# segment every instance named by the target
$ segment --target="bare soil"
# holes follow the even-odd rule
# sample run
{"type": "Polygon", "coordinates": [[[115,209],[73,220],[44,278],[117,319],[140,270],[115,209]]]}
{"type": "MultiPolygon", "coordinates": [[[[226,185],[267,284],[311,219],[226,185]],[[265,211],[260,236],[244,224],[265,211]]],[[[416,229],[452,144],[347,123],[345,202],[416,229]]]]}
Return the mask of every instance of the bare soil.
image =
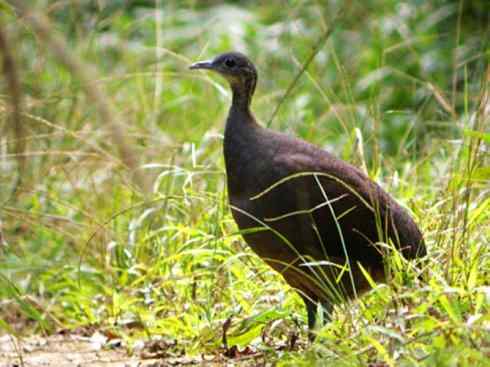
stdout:
{"type": "Polygon", "coordinates": [[[110,367],[121,366],[134,367],[138,366],[146,367],[204,365],[209,366],[230,366],[237,365],[254,366],[269,365],[259,356],[249,356],[245,358],[229,359],[222,356],[202,356],[193,358],[185,357],[173,357],[165,354],[164,350],[158,344],[146,345],[132,355],[129,355],[127,349],[122,346],[120,342],[107,342],[102,334],[96,333],[89,337],[76,334],[60,335],[54,335],[46,337],[38,336],[33,336],[19,339],[11,335],[0,335],[0,367],[42,366],[71,367],[99,366],[110,367]]]}

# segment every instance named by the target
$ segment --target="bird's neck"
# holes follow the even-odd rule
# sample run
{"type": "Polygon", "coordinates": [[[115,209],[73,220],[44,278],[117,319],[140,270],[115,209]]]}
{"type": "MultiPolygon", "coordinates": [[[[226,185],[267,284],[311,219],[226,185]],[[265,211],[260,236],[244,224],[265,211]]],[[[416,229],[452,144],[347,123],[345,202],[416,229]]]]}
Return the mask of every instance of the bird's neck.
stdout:
{"type": "Polygon", "coordinates": [[[242,86],[232,84],[232,103],[231,107],[230,112],[245,114],[250,114],[250,106],[253,92],[250,91],[245,88],[241,87],[242,86]]]}
{"type": "Polygon", "coordinates": [[[254,117],[250,109],[250,106],[253,93],[251,90],[232,84],[232,103],[229,112],[225,130],[225,138],[227,137],[231,139],[247,134],[247,131],[253,128],[253,126],[258,126],[254,117]]]}
{"type": "Polygon", "coordinates": [[[260,128],[255,119],[250,109],[249,99],[244,95],[234,90],[233,91],[233,98],[226,123],[224,138],[224,155],[226,168],[228,179],[228,187],[235,189],[239,188],[243,186],[243,176],[247,169],[247,165],[252,161],[252,154],[256,146],[255,141],[257,132],[260,128]]]}
{"type": "Polygon", "coordinates": [[[252,113],[249,105],[245,105],[241,103],[236,103],[235,99],[234,99],[229,111],[228,116],[226,123],[225,130],[225,144],[238,139],[242,139],[247,136],[250,131],[254,129],[255,126],[258,126],[252,113]]]}
{"type": "Polygon", "coordinates": [[[232,87],[233,94],[232,101],[227,120],[225,131],[225,138],[238,138],[241,136],[245,135],[256,126],[258,126],[250,108],[251,98],[252,94],[243,89],[232,87]]]}

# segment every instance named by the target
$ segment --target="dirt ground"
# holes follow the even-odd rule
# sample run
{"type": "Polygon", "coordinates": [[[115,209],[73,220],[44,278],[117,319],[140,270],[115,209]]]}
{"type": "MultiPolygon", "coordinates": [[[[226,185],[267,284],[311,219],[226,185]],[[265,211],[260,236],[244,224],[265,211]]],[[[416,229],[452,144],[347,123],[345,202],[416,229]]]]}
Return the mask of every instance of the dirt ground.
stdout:
{"type": "Polygon", "coordinates": [[[19,339],[10,335],[0,335],[0,367],[43,366],[54,366],[58,367],[73,366],[79,367],[96,366],[113,367],[117,366],[134,367],[187,366],[194,365],[217,366],[232,366],[237,365],[244,366],[262,366],[269,365],[260,356],[251,355],[240,358],[227,359],[223,356],[177,357],[166,355],[163,348],[156,343],[155,345],[142,345],[140,349],[134,351],[134,355],[128,355],[127,349],[123,347],[119,341],[108,342],[102,334],[95,333],[90,337],[72,334],[64,335],[56,335],[45,337],[35,336],[19,339]]]}

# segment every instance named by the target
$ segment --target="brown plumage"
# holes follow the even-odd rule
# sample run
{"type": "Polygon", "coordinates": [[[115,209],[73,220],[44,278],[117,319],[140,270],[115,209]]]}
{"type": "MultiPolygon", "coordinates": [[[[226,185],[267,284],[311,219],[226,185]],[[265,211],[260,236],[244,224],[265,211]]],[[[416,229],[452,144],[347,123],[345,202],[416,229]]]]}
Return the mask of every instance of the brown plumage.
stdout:
{"type": "Polygon", "coordinates": [[[257,123],[250,109],[250,105],[257,81],[257,70],[247,57],[240,53],[230,52],[219,56],[210,61],[199,62],[192,65],[190,69],[208,69],[218,72],[228,80],[233,93],[232,103],[226,123],[224,142],[224,152],[229,196],[233,217],[243,233],[244,239],[259,256],[283,276],[286,281],[299,292],[306,305],[310,330],[314,327],[316,318],[316,307],[319,302],[328,312],[335,303],[356,295],[368,288],[368,284],[360,269],[359,264],[376,280],[384,280],[384,268],[383,259],[386,249],[376,243],[391,241],[407,259],[425,255],[426,251],[422,235],[412,218],[380,187],[357,168],[306,142],[262,127],[257,123]],[[351,270],[341,273],[343,267],[351,270]]]}

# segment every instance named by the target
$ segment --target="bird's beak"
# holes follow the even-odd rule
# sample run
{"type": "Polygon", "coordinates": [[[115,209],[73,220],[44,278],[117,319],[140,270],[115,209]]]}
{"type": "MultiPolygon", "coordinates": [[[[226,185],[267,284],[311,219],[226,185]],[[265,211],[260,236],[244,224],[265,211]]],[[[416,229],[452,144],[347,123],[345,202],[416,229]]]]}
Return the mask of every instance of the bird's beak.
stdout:
{"type": "Polygon", "coordinates": [[[207,61],[202,61],[194,63],[195,64],[190,65],[189,69],[214,69],[213,64],[211,60],[205,60],[207,61]]]}

